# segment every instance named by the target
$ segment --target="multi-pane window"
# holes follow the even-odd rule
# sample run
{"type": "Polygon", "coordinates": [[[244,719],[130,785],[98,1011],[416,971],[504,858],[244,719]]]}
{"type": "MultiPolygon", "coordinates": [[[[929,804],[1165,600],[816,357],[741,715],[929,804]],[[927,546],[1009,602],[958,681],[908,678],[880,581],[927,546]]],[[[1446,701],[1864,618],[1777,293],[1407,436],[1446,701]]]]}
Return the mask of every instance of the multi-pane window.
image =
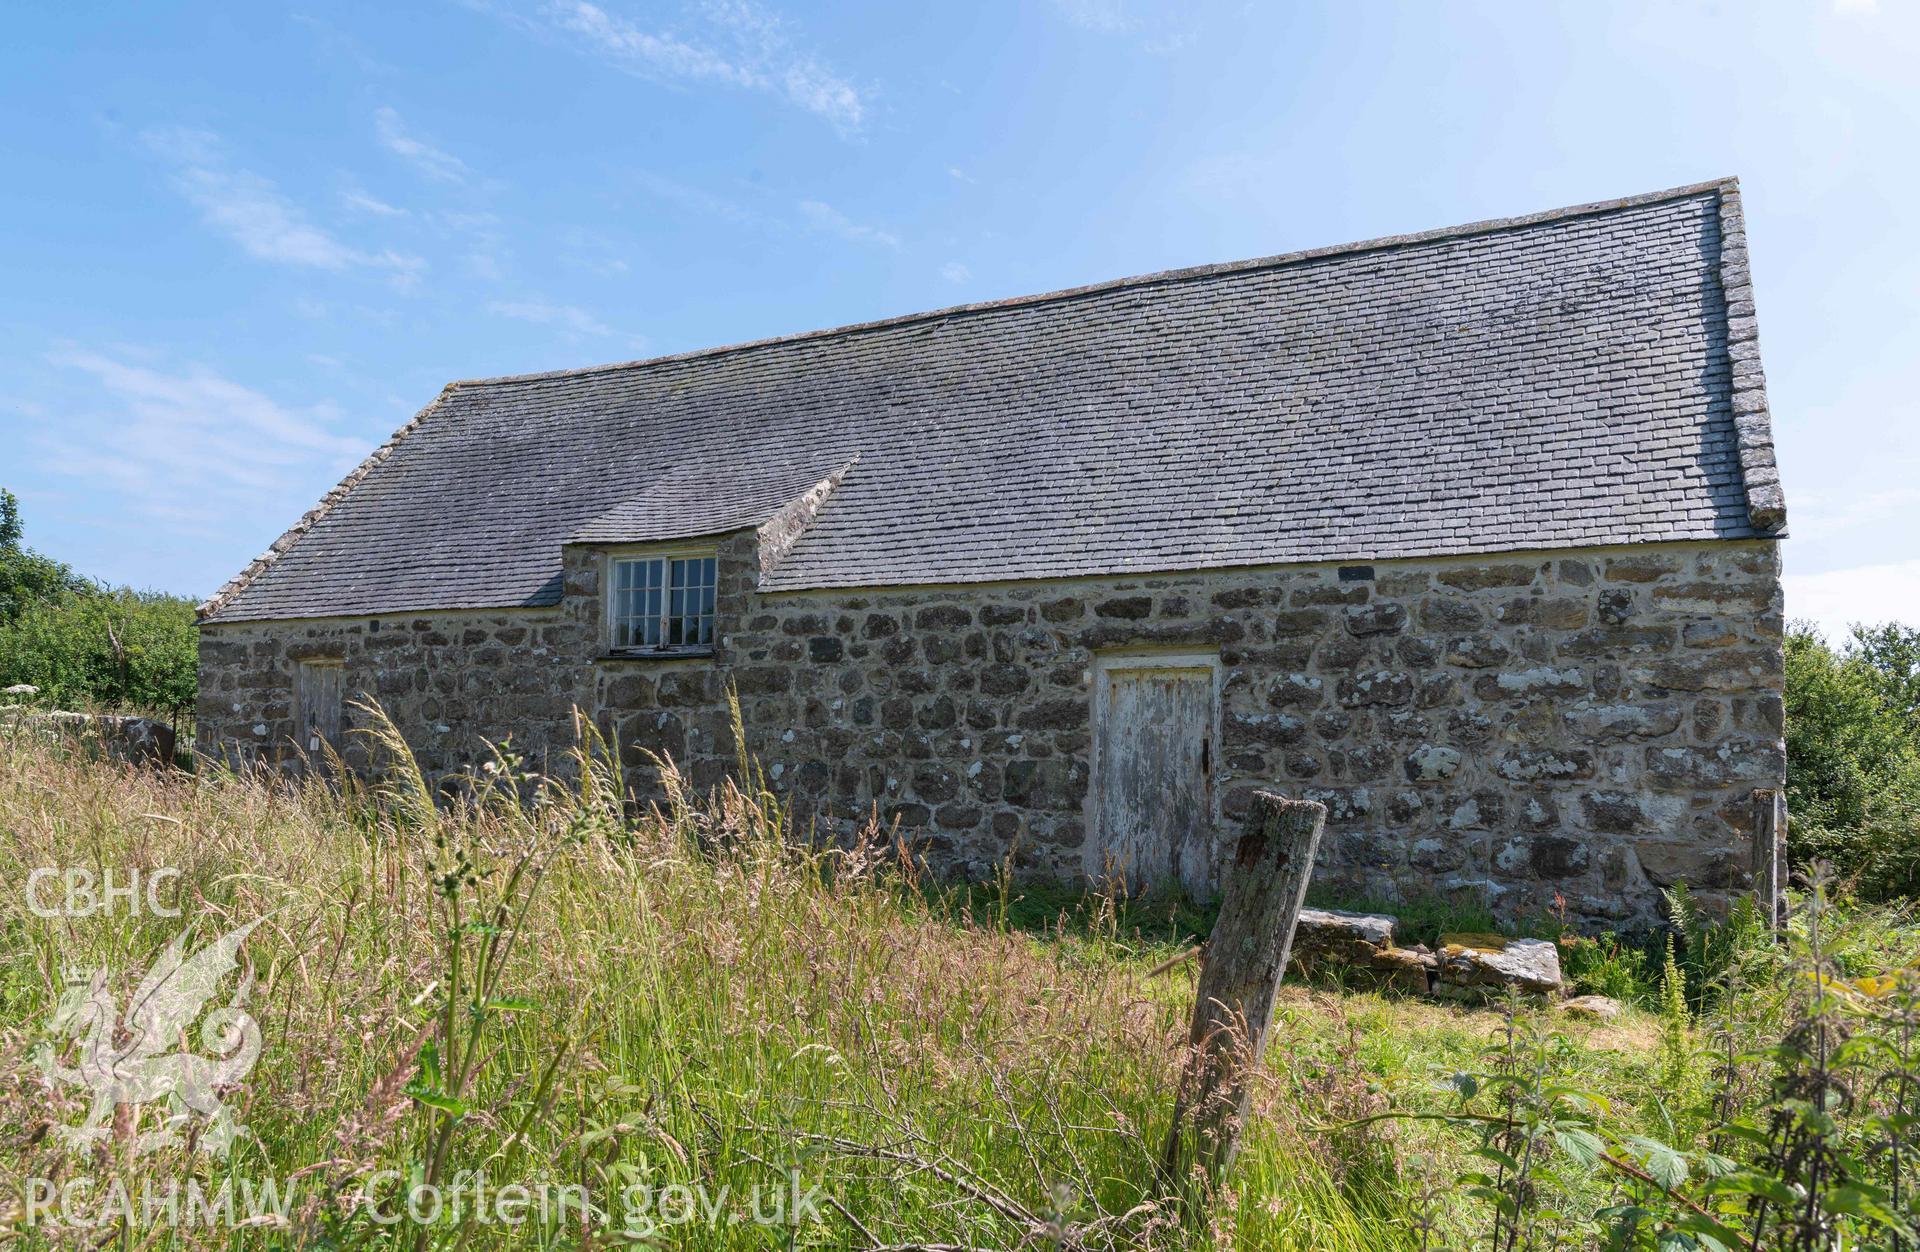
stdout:
{"type": "Polygon", "coordinates": [[[616,649],[674,648],[711,648],[713,641],[716,571],[715,557],[682,557],[620,558],[612,562],[611,610],[612,646],[616,649]]]}

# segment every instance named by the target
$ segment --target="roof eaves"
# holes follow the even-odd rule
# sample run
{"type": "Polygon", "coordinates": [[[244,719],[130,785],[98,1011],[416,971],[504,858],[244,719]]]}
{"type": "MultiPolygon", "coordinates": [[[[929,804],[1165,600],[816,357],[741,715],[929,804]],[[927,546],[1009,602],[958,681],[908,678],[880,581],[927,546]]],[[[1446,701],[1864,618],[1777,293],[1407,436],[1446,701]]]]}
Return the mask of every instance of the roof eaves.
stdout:
{"type": "Polygon", "coordinates": [[[1717,192],[1723,197],[1737,190],[1737,179],[1729,177],[1633,196],[1360,241],[1231,262],[1167,270],[1041,293],[969,304],[644,359],[552,371],[464,380],[451,386],[486,386],[545,382],[681,363],[769,348],[842,337],[1006,309],[1066,301],[1123,289],[1170,284],[1268,269],[1344,256],[1400,249],[1598,215],[1717,192]]]}
{"type": "Polygon", "coordinates": [[[394,452],[402,440],[409,435],[462,384],[448,384],[435,399],[420,410],[349,473],[269,547],[196,609],[197,621],[210,621],[318,524],[376,467],[394,452]]]}
{"type": "Polygon", "coordinates": [[[1727,350],[1731,371],[1731,399],[1738,457],[1746,496],[1749,522],[1755,529],[1775,535],[1785,534],[1786,504],[1776,459],[1764,372],[1759,349],[1756,311],[1738,180],[1729,179],[1719,187],[1720,278],[1726,310],[1727,350]]]}

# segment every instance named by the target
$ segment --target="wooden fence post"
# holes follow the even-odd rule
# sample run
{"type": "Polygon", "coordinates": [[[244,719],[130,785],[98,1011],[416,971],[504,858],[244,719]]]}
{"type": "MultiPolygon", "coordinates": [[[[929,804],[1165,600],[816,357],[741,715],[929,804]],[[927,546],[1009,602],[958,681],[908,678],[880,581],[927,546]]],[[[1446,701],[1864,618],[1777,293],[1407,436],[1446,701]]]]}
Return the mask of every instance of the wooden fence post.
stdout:
{"type": "Polygon", "coordinates": [[[1784,925],[1785,901],[1783,891],[1785,872],[1785,849],[1788,818],[1785,791],[1760,788],[1753,791],[1752,876],[1755,900],[1770,927],[1777,929],[1784,925]]]}
{"type": "Polygon", "coordinates": [[[1235,1155],[1247,1107],[1250,1076],[1262,1057],[1277,991],[1283,975],[1326,816],[1324,804],[1287,799],[1265,791],[1254,794],[1252,807],[1223,876],[1223,898],[1219,918],[1204,949],[1194,1012],[1171,1124],[1162,1157],[1162,1175],[1169,1185],[1184,1191],[1196,1166],[1216,1181],[1235,1155]]]}

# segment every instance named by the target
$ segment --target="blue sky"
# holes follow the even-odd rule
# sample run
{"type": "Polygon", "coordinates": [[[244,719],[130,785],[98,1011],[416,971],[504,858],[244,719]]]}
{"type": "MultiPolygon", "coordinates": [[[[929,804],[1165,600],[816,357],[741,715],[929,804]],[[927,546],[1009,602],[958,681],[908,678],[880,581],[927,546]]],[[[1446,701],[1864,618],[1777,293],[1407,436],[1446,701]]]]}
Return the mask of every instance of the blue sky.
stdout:
{"type": "Polygon", "coordinates": [[[1789,610],[1837,630],[1852,619],[1920,621],[1920,249],[1915,246],[1920,176],[1920,6],[1852,0],[1782,3],[1134,5],[1123,0],[953,6],[472,0],[445,4],[38,5],[12,10],[0,71],[0,482],[22,497],[31,544],[109,580],[203,596],[239,568],[449,380],[628,359],[1113,278],[1538,210],[1737,174],[1745,188],[1765,360],[1790,507],[1789,610]]]}

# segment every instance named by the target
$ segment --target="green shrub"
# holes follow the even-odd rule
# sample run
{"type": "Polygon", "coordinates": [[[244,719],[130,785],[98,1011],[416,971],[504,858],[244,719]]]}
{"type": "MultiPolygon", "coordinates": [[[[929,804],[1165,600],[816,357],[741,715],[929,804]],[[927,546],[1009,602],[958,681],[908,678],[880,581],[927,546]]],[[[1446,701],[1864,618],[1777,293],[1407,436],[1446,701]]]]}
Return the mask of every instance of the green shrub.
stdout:
{"type": "Polygon", "coordinates": [[[108,587],[74,575],[67,566],[25,547],[17,498],[0,487],[0,688],[24,683],[39,688],[41,701],[69,708],[104,707],[173,714],[189,712],[195,703],[197,682],[197,638],[193,602],[177,596],[108,587]]]}
{"type": "Polygon", "coordinates": [[[170,713],[190,712],[196,697],[197,637],[192,601],[164,594],[89,586],[30,604],[14,620],[0,624],[0,687],[26,683],[40,688],[41,700],[64,707],[106,707],[170,713]]]}
{"type": "Polygon", "coordinates": [[[1873,629],[1856,628],[1853,641],[1836,652],[1806,626],[1796,626],[1786,637],[1786,727],[1791,858],[1797,867],[1825,859],[1867,899],[1883,899],[1920,893],[1920,716],[1914,709],[1920,697],[1920,631],[1892,625],[1873,629]]]}

